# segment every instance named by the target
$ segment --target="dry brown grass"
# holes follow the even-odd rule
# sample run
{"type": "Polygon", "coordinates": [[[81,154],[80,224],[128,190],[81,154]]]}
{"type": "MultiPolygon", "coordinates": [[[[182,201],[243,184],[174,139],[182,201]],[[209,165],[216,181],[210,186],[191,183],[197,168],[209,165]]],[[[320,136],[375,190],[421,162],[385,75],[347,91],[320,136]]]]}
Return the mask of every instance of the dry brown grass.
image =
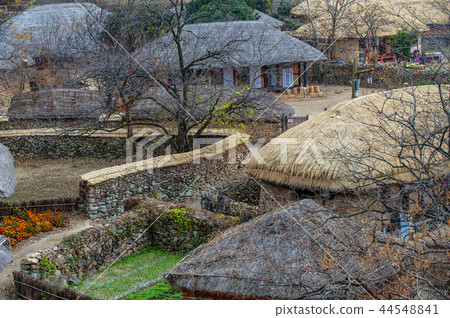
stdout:
{"type": "Polygon", "coordinates": [[[37,200],[61,198],[74,198],[78,196],[79,182],[79,176],[89,172],[121,164],[124,160],[107,160],[79,158],[66,158],[68,159],[46,160],[42,159],[36,160],[20,161],[16,161],[15,165],[16,169],[17,186],[14,194],[5,201],[12,202],[26,202],[32,200],[37,200]]]}

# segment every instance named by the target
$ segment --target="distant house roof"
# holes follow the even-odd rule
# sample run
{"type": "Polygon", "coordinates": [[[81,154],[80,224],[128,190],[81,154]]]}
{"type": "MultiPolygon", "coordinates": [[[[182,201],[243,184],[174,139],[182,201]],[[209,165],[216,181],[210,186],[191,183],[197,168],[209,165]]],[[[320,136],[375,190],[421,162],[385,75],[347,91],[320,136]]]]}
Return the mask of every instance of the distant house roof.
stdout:
{"type": "Polygon", "coordinates": [[[12,99],[8,111],[8,116],[10,121],[21,120],[45,120],[68,119],[82,120],[85,119],[98,119],[102,111],[102,96],[98,91],[58,88],[60,89],[52,89],[23,93],[15,95],[12,99]]]}
{"type": "Polygon", "coordinates": [[[259,19],[256,21],[266,23],[275,28],[280,28],[286,23],[270,16],[260,11],[256,10],[254,10],[255,12],[255,16],[259,19]]]}
{"type": "Polygon", "coordinates": [[[364,230],[364,226],[346,219],[333,217],[333,213],[312,200],[304,200],[286,208],[270,212],[234,228],[229,229],[211,241],[195,249],[173,268],[164,274],[171,284],[182,288],[199,297],[206,293],[220,299],[224,295],[237,299],[335,299],[370,298],[366,288],[379,292],[375,286],[384,283],[399,271],[394,268],[390,258],[379,255],[383,245],[374,243],[371,234],[364,230]],[[373,260],[368,264],[367,259],[373,260]]]}
{"type": "Polygon", "coordinates": [[[10,69],[21,64],[23,60],[28,60],[27,64],[33,64],[32,60],[34,55],[39,55],[43,51],[48,54],[56,53],[60,55],[73,56],[80,53],[80,48],[91,47],[95,44],[91,39],[90,32],[100,32],[99,26],[91,18],[91,14],[96,20],[100,20],[107,12],[90,3],[64,3],[60,4],[52,4],[39,6],[29,9],[7,21],[0,28],[0,58],[7,59],[14,57],[9,60],[0,61],[0,69],[10,69]]]}
{"type": "MultiPolygon", "coordinates": [[[[448,9],[442,8],[432,0],[384,0],[375,2],[371,0],[360,0],[355,2],[347,9],[347,13],[337,22],[338,24],[336,38],[356,38],[370,36],[382,37],[393,36],[400,29],[413,29],[420,32],[427,31],[429,24],[446,24],[450,23],[448,9]]],[[[311,16],[312,23],[308,22],[303,25],[292,33],[292,35],[301,38],[315,37],[326,38],[331,34],[332,28],[330,11],[327,7],[327,2],[323,0],[309,0],[309,2],[304,1],[292,9],[291,13],[303,17],[311,16]]]]}
{"type": "MultiPolygon", "coordinates": [[[[186,64],[203,57],[210,55],[207,59],[196,65],[200,68],[206,66],[219,68],[228,67],[239,67],[258,66],[298,62],[311,62],[327,59],[322,53],[309,45],[264,23],[256,21],[234,21],[230,22],[222,22],[191,24],[184,27],[183,51],[186,64]]],[[[177,53],[171,37],[166,36],[136,51],[136,58],[151,68],[156,64],[174,67],[177,60],[177,53]]]]}
{"type": "Polygon", "coordinates": [[[14,165],[14,160],[8,148],[2,144],[0,144],[0,200],[13,194],[16,185],[16,181],[14,165]]]}

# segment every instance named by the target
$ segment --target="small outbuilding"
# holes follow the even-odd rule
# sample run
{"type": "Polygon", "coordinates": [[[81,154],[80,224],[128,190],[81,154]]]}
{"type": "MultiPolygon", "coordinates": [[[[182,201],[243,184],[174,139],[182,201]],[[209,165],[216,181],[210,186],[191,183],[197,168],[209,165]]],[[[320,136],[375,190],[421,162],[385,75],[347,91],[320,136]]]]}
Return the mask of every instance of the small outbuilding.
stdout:
{"type": "Polygon", "coordinates": [[[163,275],[172,285],[181,287],[184,298],[220,299],[371,299],[383,296],[383,286],[391,284],[398,271],[394,264],[394,258],[389,258],[383,244],[375,243],[375,238],[365,231],[360,224],[341,218],[336,218],[330,211],[311,200],[303,200],[286,208],[270,212],[234,228],[228,230],[213,240],[195,249],[173,268],[163,275]]]}

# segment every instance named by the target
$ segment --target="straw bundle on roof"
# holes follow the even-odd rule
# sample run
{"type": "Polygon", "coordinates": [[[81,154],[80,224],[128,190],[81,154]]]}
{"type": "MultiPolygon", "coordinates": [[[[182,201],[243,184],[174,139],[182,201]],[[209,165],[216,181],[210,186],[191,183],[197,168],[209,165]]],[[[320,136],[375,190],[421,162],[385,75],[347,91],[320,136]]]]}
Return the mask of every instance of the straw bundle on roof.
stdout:
{"type": "Polygon", "coordinates": [[[449,173],[449,160],[434,147],[439,146],[440,138],[439,128],[446,127],[442,119],[447,118],[443,105],[448,105],[450,86],[443,86],[441,92],[437,86],[421,86],[401,89],[369,95],[341,103],[306,122],[287,131],[263,147],[259,152],[265,162],[253,157],[249,163],[247,172],[256,178],[280,184],[303,188],[315,188],[329,190],[338,190],[361,187],[373,187],[375,180],[389,182],[401,181],[412,182],[420,178],[425,178],[428,169],[429,176],[449,173]]]}
{"type": "Polygon", "coordinates": [[[381,246],[373,243],[359,224],[340,218],[332,218],[332,213],[311,200],[304,200],[285,209],[270,212],[241,225],[228,230],[210,242],[197,248],[173,268],[164,274],[170,283],[196,293],[223,294],[241,298],[300,299],[347,299],[368,296],[367,290],[382,282],[396,273],[391,260],[380,255],[381,246]]]}
{"type": "Polygon", "coordinates": [[[14,160],[11,154],[6,146],[0,144],[0,199],[7,197],[13,194],[16,185],[16,181],[14,165],[14,160]]]}

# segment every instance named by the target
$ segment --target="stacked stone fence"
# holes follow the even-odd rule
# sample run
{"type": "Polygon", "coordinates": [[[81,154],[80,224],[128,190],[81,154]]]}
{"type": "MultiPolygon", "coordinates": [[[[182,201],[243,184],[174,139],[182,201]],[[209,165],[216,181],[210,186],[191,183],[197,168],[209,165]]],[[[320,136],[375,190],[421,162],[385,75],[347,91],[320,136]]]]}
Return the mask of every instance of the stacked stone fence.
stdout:
{"type": "Polygon", "coordinates": [[[216,143],[191,152],[158,157],[95,171],[81,176],[80,191],[81,208],[93,219],[101,218],[106,219],[112,219],[124,212],[124,202],[126,198],[136,195],[144,195],[164,200],[174,200],[184,197],[192,197],[200,194],[208,185],[217,184],[236,177],[242,174],[242,161],[247,157],[248,151],[246,144],[248,140],[248,135],[235,134],[216,143]]]}
{"type": "Polygon", "coordinates": [[[67,237],[54,248],[29,254],[26,258],[21,260],[21,270],[33,273],[37,279],[45,275],[59,277],[59,284],[67,284],[67,280],[81,280],[85,275],[89,276],[106,267],[116,260],[133,254],[147,247],[153,247],[172,252],[187,253],[229,227],[236,225],[236,218],[216,214],[206,211],[194,210],[181,205],[175,205],[152,199],[140,197],[134,197],[127,200],[126,206],[129,210],[109,223],[101,223],[95,222],[93,226],[79,233],[67,237]]]}
{"type": "Polygon", "coordinates": [[[28,300],[93,300],[93,298],[78,293],[67,288],[61,288],[58,283],[47,280],[41,280],[26,272],[13,271],[13,277],[16,296],[21,299],[28,300]]]}

